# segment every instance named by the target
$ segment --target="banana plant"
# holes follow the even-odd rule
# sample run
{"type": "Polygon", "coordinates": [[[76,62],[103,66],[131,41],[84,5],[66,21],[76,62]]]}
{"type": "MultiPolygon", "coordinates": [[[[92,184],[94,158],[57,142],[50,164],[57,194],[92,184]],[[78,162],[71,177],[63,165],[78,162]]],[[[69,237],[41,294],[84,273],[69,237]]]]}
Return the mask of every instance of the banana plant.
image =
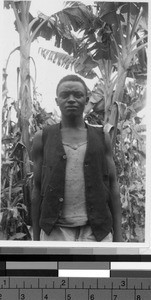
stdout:
{"type": "MultiPolygon", "coordinates": [[[[83,25],[83,27],[88,26],[88,23],[91,23],[91,13],[87,10],[83,4],[79,5],[70,5],[61,11],[55,14],[46,16],[44,14],[40,13],[37,17],[33,17],[30,12],[31,1],[21,1],[15,0],[9,1],[5,0],[4,3],[4,8],[13,10],[15,17],[15,28],[19,35],[19,43],[20,61],[19,86],[19,105],[20,111],[19,115],[20,123],[20,128],[22,141],[30,156],[30,142],[29,121],[32,116],[32,101],[31,90],[30,61],[30,53],[32,42],[39,36],[41,36],[48,40],[52,39],[52,37],[55,37],[55,44],[58,48],[62,45],[65,51],[74,52],[75,54],[77,50],[76,41],[71,31],[73,26],[75,30],[79,30],[83,25]],[[73,19],[72,24],[71,28],[71,20],[73,19]]],[[[25,172],[30,168],[27,165],[27,169],[25,172]]]]}
{"type": "MultiPolygon", "coordinates": [[[[86,5],[82,2],[68,1],[64,9],[52,15],[45,16],[42,12],[35,19],[29,12],[31,1],[5,1],[5,8],[13,8],[16,19],[15,26],[19,34],[20,42],[20,90],[19,94],[20,100],[20,112],[22,139],[28,150],[30,148],[29,139],[29,120],[31,116],[32,109],[30,69],[30,49],[32,41],[39,36],[43,37],[48,40],[55,37],[55,46],[59,48],[62,47],[67,54],[55,53],[51,50],[41,49],[39,52],[45,57],[57,64],[66,68],[73,68],[75,72],[86,78],[91,78],[98,77],[98,85],[98,91],[103,91],[103,98],[105,110],[105,124],[109,122],[112,123],[117,119],[114,115],[113,110],[117,115],[118,105],[114,104],[122,101],[122,95],[124,88],[127,75],[136,77],[138,74],[147,72],[142,63],[142,55],[146,58],[147,34],[143,34],[147,29],[147,17],[148,8],[147,3],[107,2],[96,2],[92,5],[86,5]],[[112,73],[116,74],[116,78],[112,79],[112,73]],[[96,70],[97,66],[100,71],[99,76],[96,70]],[[99,86],[104,84],[103,90],[99,86]]],[[[91,94],[90,108],[98,109],[100,103],[93,105],[93,93],[91,94]]],[[[102,93],[100,95],[98,102],[102,101],[102,93]]],[[[97,93],[95,86],[95,94],[97,93]]]]}
{"type": "MultiPolygon", "coordinates": [[[[86,109],[86,114],[92,109],[98,111],[103,109],[105,111],[104,124],[109,124],[108,128],[113,125],[116,133],[117,120],[120,113],[119,107],[123,100],[123,93],[125,86],[126,77],[138,78],[141,73],[146,78],[147,69],[146,64],[147,32],[147,17],[148,8],[146,4],[140,3],[95,2],[97,3],[91,6],[85,6],[85,11],[90,13],[84,16],[89,22],[80,23],[83,24],[81,29],[82,37],[79,38],[75,37],[76,52],[70,46],[68,54],[64,54],[45,49],[40,49],[39,52],[45,58],[67,69],[71,68],[77,73],[86,78],[94,78],[95,76],[99,77],[97,84],[92,91],[89,104],[86,109]],[[99,73],[95,71],[97,66],[99,73]],[[143,55],[144,59],[142,62],[142,56],[143,55]]],[[[74,13],[70,19],[70,30],[73,23],[72,29],[74,30],[74,21],[82,17],[78,13],[75,18],[74,13]]],[[[80,6],[81,2],[74,2],[74,4],[69,2],[73,9],[74,8],[80,6]]],[[[69,26],[67,22],[65,26],[69,26]]],[[[68,10],[68,17],[70,13],[68,10]]]]}
{"type": "MultiPolygon", "coordinates": [[[[147,47],[147,41],[145,44],[144,42],[147,37],[147,34],[143,34],[140,38],[137,32],[141,18],[143,14],[143,8],[141,7],[137,14],[132,17],[131,12],[131,3],[125,6],[118,7],[118,14],[116,14],[116,18],[118,26],[118,34],[115,34],[115,27],[111,35],[111,40],[113,41],[117,54],[116,53],[117,59],[116,65],[110,60],[106,60],[106,64],[103,64],[101,59],[101,64],[99,64],[99,69],[103,79],[104,100],[105,104],[105,124],[113,125],[115,129],[113,138],[115,142],[115,137],[119,112],[119,106],[118,104],[122,102],[125,83],[128,74],[128,70],[134,65],[134,62],[138,61],[138,55],[144,52],[145,47],[147,47]],[[124,13],[125,17],[125,21],[123,23],[121,20],[120,14],[124,13]],[[114,65],[116,68],[116,72],[113,72],[114,65]]],[[[102,85],[102,80],[98,82],[98,88],[94,91],[99,94],[99,90],[102,85]]],[[[144,63],[145,66],[145,60],[144,63]]]]}

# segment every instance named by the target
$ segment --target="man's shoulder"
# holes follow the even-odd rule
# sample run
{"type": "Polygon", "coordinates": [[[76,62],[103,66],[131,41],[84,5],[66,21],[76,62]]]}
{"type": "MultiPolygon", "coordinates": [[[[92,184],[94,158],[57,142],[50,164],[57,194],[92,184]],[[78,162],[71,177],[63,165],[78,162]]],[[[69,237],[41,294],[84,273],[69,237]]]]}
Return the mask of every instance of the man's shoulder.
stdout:
{"type": "Polygon", "coordinates": [[[111,140],[110,135],[107,129],[109,129],[105,126],[96,124],[88,124],[89,128],[91,128],[92,129],[93,127],[93,133],[94,131],[100,136],[101,133],[102,135],[102,139],[103,137],[102,141],[104,142],[106,154],[107,154],[111,155],[112,151],[111,148],[112,150],[111,140]]]}
{"type": "Polygon", "coordinates": [[[52,124],[45,124],[42,129],[42,132],[46,131],[55,130],[56,127],[57,129],[60,125],[60,123],[56,123],[52,124]]]}
{"type": "Polygon", "coordinates": [[[103,131],[103,126],[98,124],[91,124],[87,123],[87,127],[93,131],[97,131],[95,132],[99,131],[97,132],[103,131]]]}
{"type": "Polygon", "coordinates": [[[94,124],[87,123],[88,126],[95,128],[103,128],[103,126],[104,125],[94,124]]]}
{"type": "Polygon", "coordinates": [[[95,133],[95,132],[99,134],[102,133],[104,133],[104,129],[103,125],[95,124],[91,124],[87,123],[87,126],[89,130],[93,133],[95,133]]]}
{"type": "Polygon", "coordinates": [[[42,133],[42,141],[44,144],[46,139],[51,137],[52,139],[53,135],[55,135],[57,133],[60,127],[60,123],[57,123],[53,124],[47,124],[43,126],[42,133]]]}

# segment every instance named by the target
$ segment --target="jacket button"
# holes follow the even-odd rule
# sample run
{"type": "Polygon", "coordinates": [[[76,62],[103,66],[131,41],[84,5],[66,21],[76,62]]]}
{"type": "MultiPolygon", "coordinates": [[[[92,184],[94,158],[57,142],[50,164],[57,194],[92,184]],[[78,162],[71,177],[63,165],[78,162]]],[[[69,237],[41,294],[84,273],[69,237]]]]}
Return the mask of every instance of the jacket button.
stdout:
{"type": "Polygon", "coordinates": [[[63,202],[65,200],[63,198],[59,198],[59,202],[63,202]]]}
{"type": "Polygon", "coordinates": [[[63,155],[63,159],[66,159],[68,157],[65,155],[63,155]]]}

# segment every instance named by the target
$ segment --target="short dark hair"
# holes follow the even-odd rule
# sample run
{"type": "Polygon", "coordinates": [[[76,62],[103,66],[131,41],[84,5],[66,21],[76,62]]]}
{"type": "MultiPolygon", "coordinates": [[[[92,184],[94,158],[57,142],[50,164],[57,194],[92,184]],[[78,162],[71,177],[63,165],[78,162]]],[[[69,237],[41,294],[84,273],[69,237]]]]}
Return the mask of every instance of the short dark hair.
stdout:
{"type": "Polygon", "coordinates": [[[82,83],[84,87],[86,92],[86,95],[87,97],[88,89],[83,79],[76,75],[72,74],[70,75],[68,75],[62,78],[59,82],[56,89],[56,95],[58,95],[58,91],[59,87],[63,82],[70,81],[80,82],[82,83]]]}

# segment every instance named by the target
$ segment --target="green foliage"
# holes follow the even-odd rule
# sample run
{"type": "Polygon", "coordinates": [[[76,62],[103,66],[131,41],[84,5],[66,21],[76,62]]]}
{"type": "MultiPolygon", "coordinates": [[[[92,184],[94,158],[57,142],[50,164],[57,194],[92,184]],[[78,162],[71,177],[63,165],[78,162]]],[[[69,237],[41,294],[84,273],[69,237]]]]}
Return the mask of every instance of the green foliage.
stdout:
{"type": "MultiPolygon", "coordinates": [[[[145,234],[145,189],[146,171],[145,167],[146,159],[146,128],[142,118],[138,116],[138,112],[144,107],[145,99],[144,87],[137,84],[135,80],[130,80],[126,86],[126,89],[124,90],[123,103],[118,103],[118,120],[116,140],[115,146],[113,149],[114,159],[117,171],[117,176],[120,189],[120,196],[122,207],[122,228],[123,240],[126,242],[144,242],[145,234]]],[[[103,125],[104,115],[104,109],[97,112],[93,111],[85,116],[86,120],[92,124],[99,124],[103,125]]]]}
{"type": "MultiPolygon", "coordinates": [[[[27,217],[27,209],[24,203],[24,195],[23,190],[28,180],[23,178],[22,169],[23,169],[22,165],[23,165],[22,157],[23,151],[25,151],[24,147],[19,141],[14,147],[9,144],[7,144],[8,148],[10,146],[10,150],[2,154],[2,169],[1,173],[2,173],[1,179],[2,183],[1,196],[1,220],[0,231],[2,231],[4,235],[5,239],[12,239],[16,240],[20,239],[24,240],[31,239],[30,232],[29,234],[28,228],[25,222],[25,218],[27,217]]],[[[13,135],[11,141],[13,143],[13,135]]]]}
{"type": "MultiPolygon", "coordinates": [[[[27,208],[24,203],[25,202],[24,189],[27,183],[28,178],[25,178],[23,172],[23,153],[25,152],[27,156],[26,164],[30,160],[27,154],[26,149],[21,140],[21,134],[19,130],[18,122],[12,120],[12,115],[17,115],[18,111],[17,102],[9,97],[8,98],[7,81],[7,74],[5,68],[3,71],[3,97],[2,120],[2,145],[1,184],[1,209],[0,213],[1,217],[0,228],[1,235],[3,235],[3,239],[20,240],[30,240],[31,238],[28,228],[25,222],[25,218],[27,217],[27,208]]],[[[30,173],[26,176],[29,177],[30,173]]]]}
{"type": "Polygon", "coordinates": [[[134,118],[130,121],[121,122],[118,126],[119,130],[118,130],[116,147],[115,158],[115,162],[117,166],[117,170],[120,188],[121,201],[122,205],[123,217],[122,223],[123,233],[124,240],[128,242],[144,242],[145,215],[145,141],[144,137],[139,134],[138,130],[138,126],[134,118]]]}
{"type": "MultiPolygon", "coordinates": [[[[0,221],[0,239],[13,240],[31,240],[31,236],[29,231],[29,227],[31,225],[31,197],[33,185],[33,177],[32,166],[33,164],[29,157],[26,147],[23,143],[21,137],[19,121],[19,113],[18,102],[8,96],[7,81],[8,74],[6,73],[6,69],[3,69],[3,96],[2,119],[2,137],[1,182],[1,198],[0,221]],[[31,172],[24,173],[24,165],[29,165],[31,172]]],[[[42,109],[38,100],[40,96],[34,87],[33,94],[33,104],[32,115],[29,121],[30,141],[30,145],[32,145],[32,138],[37,130],[42,129],[43,125],[47,123],[52,124],[56,122],[55,116],[51,113],[46,113],[44,109],[42,109]]]]}
{"type": "MultiPolygon", "coordinates": [[[[52,38],[52,31],[56,40],[54,45],[60,48],[60,47],[68,54],[66,58],[59,53],[51,53],[47,58],[67,68],[72,64],[73,66],[73,59],[77,59],[78,66],[74,63],[75,72],[79,73],[82,76],[89,78],[85,75],[96,68],[96,65],[100,63],[100,60],[111,60],[115,70],[120,69],[119,73],[123,73],[122,66],[126,72],[128,69],[132,76],[133,72],[138,73],[139,68],[139,74],[147,72],[144,68],[146,63],[147,30],[148,9],[148,5],[144,3],[104,2],[95,2],[91,5],[85,5],[81,2],[71,1],[67,1],[67,7],[61,11],[56,13],[50,18],[49,17],[39,13],[39,21],[46,21],[45,25],[45,30],[40,30],[40,35],[46,38],[46,33],[49,33],[48,38],[52,38]],[[53,32],[51,21],[56,28],[53,32]],[[81,35],[75,34],[77,31],[81,35]],[[69,55],[71,55],[71,60],[69,59],[69,55]],[[84,71],[86,67],[87,72],[84,71]]],[[[93,77],[97,75],[93,70],[93,77]]],[[[119,74],[118,80],[120,80],[121,74],[119,74]]],[[[50,51],[45,49],[45,53],[50,51]]]]}
{"type": "Polygon", "coordinates": [[[145,189],[146,171],[145,167],[146,159],[146,127],[141,118],[137,114],[140,108],[144,106],[143,104],[144,100],[144,88],[136,83],[136,80],[132,81],[127,84],[127,88],[124,92],[123,102],[124,108],[122,108],[120,112],[120,119],[118,125],[117,132],[116,147],[114,153],[115,162],[117,167],[117,173],[119,181],[123,216],[122,221],[123,236],[125,241],[130,242],[144,242],[145,222],[145,189]]]}
{"type": "Polygon", "coordinates": [[[38,52],[44,57],[42,58],[49,60],[57,65],[65,68],[66,69],[74,69],[75,73],[77,73],[82,76],[89,79],[92,79],[97,76],[96,72],[92,69],[98,65],[93,61],[92,57],[87,55],[87,53],[83,53],[82,55],[77,58],[75,58],[72,56],[62,53],[45,49],[40,47],[38,52]]]}

